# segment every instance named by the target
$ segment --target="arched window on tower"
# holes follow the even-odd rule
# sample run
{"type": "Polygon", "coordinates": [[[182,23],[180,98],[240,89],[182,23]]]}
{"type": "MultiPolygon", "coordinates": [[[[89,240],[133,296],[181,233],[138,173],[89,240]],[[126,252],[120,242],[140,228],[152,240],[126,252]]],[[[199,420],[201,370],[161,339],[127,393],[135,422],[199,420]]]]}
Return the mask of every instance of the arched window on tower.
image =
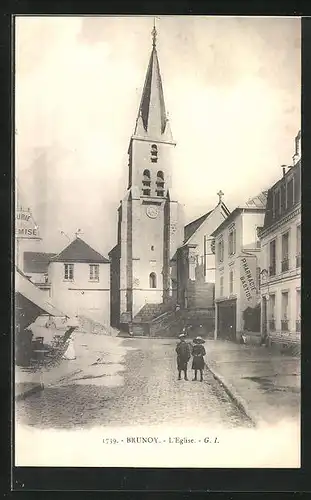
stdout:
{"type": "Polygon", "coordinates": [[[148,196],[150,196],[150,187],[151,183],[150,172],[147,168],[143,173],[143,178],[142,182],[143,188],[143,195],[148,196]]]}
{"type": "Polygon", "coordinates": [[[153,163],[157,163],[158,159],[158,148],[156,144],[152,144],[151,149],[151,162],[153,163]]]}
{"type": "Polygon", "coordinates": [[[149,278],[149,282],[150,288],[156,288],[157,286],[157,282],[156,275],[153,271],[151,274],[150,272],[149,278]]]}
{"type": "Polygon", "coordinates": [[[163,197],[164,195],[164,175],[163,171],[158,171],[157,174],[156,186],[156,190],[157,196],[159,196],[163,197]]]}

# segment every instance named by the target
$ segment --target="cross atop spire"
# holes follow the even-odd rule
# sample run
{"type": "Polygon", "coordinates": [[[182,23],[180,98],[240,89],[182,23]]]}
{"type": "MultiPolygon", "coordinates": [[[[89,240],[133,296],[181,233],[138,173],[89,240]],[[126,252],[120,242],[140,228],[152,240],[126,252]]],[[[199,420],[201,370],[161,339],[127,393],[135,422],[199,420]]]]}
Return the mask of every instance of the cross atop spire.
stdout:
{"type": "Polygon", "coordinates": [[[154,19],[154,23],[152,31],[152,48],[147,71],[135,129],[135,135],[142,135],[154,139],[163,139],[166,134],[166,140],[172,140],[165,107],[161,76],[156,46],[157,32],[154,19]]]}
{"type": "Polygon", "coordinates": [[[75,233],[76,238],[79,238],[80,236],[81,234],[82,236],[83,232],[79,227],[75,233]]]}
{"type": "Polygon", "coordinates": [[[153,29],[151,33],[152,35],[153,46],[155,49],[156,45],[157,32],[155,24],[155,19],[154,17],[154,22],[153,29]]]}
{"type": "Polygon", "coordinates": [[[220,190],[217,194],[219,198],[219,205],[222,201],[222,197],[224,196],[224,193],[220,190]]]}

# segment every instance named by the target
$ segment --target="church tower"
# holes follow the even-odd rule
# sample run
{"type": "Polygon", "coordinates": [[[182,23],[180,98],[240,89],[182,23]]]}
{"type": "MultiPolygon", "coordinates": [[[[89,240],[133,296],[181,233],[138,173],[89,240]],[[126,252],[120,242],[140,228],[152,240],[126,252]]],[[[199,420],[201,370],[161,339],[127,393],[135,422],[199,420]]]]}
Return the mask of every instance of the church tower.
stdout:
{"type": "Polygon", "coordinates": [[[111,318],[114,325],[130,323],[146,304],[172,304],[177,294],[176,286],[175,257],[177,248],[183,241],[183,227],[179,205],[172,195],[172,154],[176,145],[173,139],[166,111],[156,43],[157,32],[154,26],[152,33],[153,40],[151,53],[134,132],[131,138],[128,151],[129,159],[128,189],[125,197],[121,202],[118,212],[118,245],[110,252],[111,262],[111,318]]]}

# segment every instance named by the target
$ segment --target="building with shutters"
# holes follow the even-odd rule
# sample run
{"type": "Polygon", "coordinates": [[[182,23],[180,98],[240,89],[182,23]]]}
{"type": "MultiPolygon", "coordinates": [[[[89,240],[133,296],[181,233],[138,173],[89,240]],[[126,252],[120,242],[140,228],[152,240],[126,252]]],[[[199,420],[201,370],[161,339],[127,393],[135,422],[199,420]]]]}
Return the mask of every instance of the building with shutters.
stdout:
{"type": "Polygon", "coordinates": [[[265,191],[242,206],[238,207],[234,210],[229,215],[212,234],[215,239],[215,258],[216,272],[215,295],[215,338],[221,338],[235,340],[239,339],[247,327],[246,320],[246,314],[253,311],[253,317],[257,318],[257,322],[253,320],[252,330],[257,330],[260,337],[260,315],[258,309],[260,304],[259,285],[259,272],[260,242],[258,234],[259,230],[263,225],[265,215],[266,193],[265,191]]]}
{"type": "Polygon", "coordinates": [[[79,237],[77,236],[69,245],[58,254],[51,258],[48,267],[48,279],[51,289],[50,295],[55,306],[60,308],[66,304],[66,309],[72,316],[84,316],[90,319],[105,325],[110,325],[110,261],[95,250],[79,237]]]}
{"type": "Polygon", "coordinates": [[[295,153],[293,157],[293,166],[283,166],[283,175],[269,190],[265,217],[263,227],[260,233],[261,247],[261,329],[263,338],[269,337],[272,342],[299,342],[301,326],[300,308],[301,280],[301,134],[300,131],[295,139],[295,153]]]}

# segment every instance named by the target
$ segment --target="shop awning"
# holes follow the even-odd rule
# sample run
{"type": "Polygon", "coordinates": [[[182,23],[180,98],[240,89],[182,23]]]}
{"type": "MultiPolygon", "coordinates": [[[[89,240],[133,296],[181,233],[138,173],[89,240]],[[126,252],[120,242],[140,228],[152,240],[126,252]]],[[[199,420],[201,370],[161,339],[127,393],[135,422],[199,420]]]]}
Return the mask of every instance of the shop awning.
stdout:
{"type": "Polygon", "coordinates": [[[52,316],[65,317],[71,316],[65,312],[67,311],[61,311],[54,306],[51,301],[47,300],[46,294],[35,285],[15,266],[15,293],[19,293],[29,300],[47,314],[52,316]]]}

